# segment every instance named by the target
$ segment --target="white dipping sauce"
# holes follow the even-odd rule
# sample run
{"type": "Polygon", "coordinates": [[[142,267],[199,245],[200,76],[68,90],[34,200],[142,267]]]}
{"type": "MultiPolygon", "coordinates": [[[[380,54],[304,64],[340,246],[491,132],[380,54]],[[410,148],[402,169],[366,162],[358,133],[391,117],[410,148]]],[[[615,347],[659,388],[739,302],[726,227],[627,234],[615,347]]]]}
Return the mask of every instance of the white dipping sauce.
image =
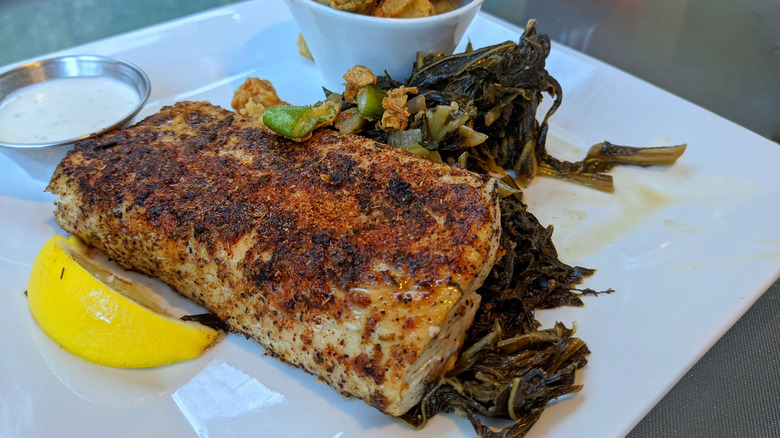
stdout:
{"type": "Polygon", "coordinates": [[[135,89],[125,83],[109,78],[91,77],[89,78],[66,78],[49,80],[24,87],[7,96],[0,104],[0,139],[7,142],[32,144],[57,142],[81,137],[98,131],[114,124],[123,119],[138,104],[139,96],[135,89]]]}

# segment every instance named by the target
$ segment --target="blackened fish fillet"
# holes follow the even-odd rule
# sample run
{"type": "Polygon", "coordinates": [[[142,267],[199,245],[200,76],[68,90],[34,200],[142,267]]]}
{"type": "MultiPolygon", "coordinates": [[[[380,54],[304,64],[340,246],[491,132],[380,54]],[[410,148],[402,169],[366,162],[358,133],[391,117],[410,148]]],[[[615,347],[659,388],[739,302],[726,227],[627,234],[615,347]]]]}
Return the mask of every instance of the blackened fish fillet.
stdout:
{"type": "Polygon", "coordinates": [[[131,127],[79,142],[57,168],[47,190],[56,195],[56,221],[65,229],[127,267],[161,279],[179,293],[203,305],[225,321],[232,330],[254,338],[277,357],[318,376],[343,393],[356,396],[388,414],[399,416],[419,401],[426,383],[451,367],[480,301],[476,291],[495,261],[500,231],[498,197],[494,179],[430,162],[364,138],[322,130],[305,142],[297,143],[275,135],[254,120],[206,103],[180,102],[131,127]]]}

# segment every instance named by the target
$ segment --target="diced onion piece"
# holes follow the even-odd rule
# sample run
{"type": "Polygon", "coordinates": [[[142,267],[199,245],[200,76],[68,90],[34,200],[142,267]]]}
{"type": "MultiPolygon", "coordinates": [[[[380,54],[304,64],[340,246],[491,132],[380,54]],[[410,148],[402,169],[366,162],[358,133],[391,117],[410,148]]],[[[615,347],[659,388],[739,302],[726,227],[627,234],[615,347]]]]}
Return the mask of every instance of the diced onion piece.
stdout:
{"type": "Polygon", "coordinates": [[[387,136],[387,141],[390,146],[399,148],[421,143],[422,139],[422,131],[419,129],[411,129],[407,130],[394,132],[389,132],[387,136]]]}
{"type": "Polygon", "coordinates": [[[334,126],[341,132],[351,134],[361,132],[367,125],[367,120],[357,112],[357,108],[353,107],[340,113],[335,121],[334,126]]]}
{"type": "Polygon", "coordinates": [[[399,149],[409,152],[431,161],[441,164],[443,164],[440,154],[436,151],[431,151],[426,149],[418,144],[412,144],[412,145],[400,147],[399,149]]]}
{"type": "Polygon", "coordinates": [[[426,103],[424,95],[418,95],[408,100],[406,104],[406,110],[411,114],[415,114],[421,111],[426,110],[426,103]]]}
{"type": "Polygon", "coordinates": [[[469,118],[468,114],[460,111],[457,103],[454,102],[449,105],[440,105],[425,112],[429,131],[432,140],[437,142],[442,140],[448,135],[459,129],[469,118]]]}
{"type": "Polygon", "coordinates": [[[486,112],[484,116],[484,120],[485,126],[489,127],[498,119],[501,114],[503,107],[503,105],[497,106],[493,108],[486,112]]]}
{"type": "Polygon", "coordinates": [[[499,196],[501,198],[512,195],[521,191],[520,189],[511,186],[505,182],[499,179],[496,179],[499,196]]]}
{"type": "Polygon", "coordinates": [[[462,125],[459,129],[462,141],[461,140],[461,145],[465,147],[473,147],[478,145],[482,143],[488,139],[488,135],[481,133],[466,125],[462,125]]]}

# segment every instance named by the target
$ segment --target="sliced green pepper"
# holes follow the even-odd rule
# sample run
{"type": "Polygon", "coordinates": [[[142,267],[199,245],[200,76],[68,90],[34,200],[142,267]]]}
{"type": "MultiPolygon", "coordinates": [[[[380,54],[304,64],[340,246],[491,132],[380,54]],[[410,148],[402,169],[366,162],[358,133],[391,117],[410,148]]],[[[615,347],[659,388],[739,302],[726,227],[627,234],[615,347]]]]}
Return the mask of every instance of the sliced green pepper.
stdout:
{"type": "Polygon", "coordinates": [[[370,84],[358,91],[357,102],[358,112],[364,116],[373,119],[380,119],[384,113],[384,109],[381,103],[387,94],[385,91],[375,84],[370,84]]]}
{"type": "Polygon", "coordinates": [[[310,134],[316,128],[332,124],[338,113],[338,106],[330,101],[326,101],[316,106],[296,106],[292,105],[267,108],[263,115],[263,123],[270,129],[286,137],[293,139],[298,139],[303,138],[310,134]]]}

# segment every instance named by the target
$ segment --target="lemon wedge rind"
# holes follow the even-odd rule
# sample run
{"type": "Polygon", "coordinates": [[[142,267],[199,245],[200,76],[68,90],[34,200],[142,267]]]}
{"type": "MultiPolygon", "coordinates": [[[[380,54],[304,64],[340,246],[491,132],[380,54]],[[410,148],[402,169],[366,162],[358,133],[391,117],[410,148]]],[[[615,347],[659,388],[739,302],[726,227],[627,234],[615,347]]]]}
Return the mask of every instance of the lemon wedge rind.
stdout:
{"type": "Polygon", "coordinates": [[[154,300],[154,292],[148,288],[115,275],[111,270],[87,257],[85,245],[75,238],[67,239],[56,234],[42,248],[33,264],[27,294],[31,313],[43,331],[53,340],[71,353],[98,364],[116,367],[141,368],[160,366],[196,358],[224,337],[224,333],[194,321],[184,321],[170,314],[154,300]]]}

